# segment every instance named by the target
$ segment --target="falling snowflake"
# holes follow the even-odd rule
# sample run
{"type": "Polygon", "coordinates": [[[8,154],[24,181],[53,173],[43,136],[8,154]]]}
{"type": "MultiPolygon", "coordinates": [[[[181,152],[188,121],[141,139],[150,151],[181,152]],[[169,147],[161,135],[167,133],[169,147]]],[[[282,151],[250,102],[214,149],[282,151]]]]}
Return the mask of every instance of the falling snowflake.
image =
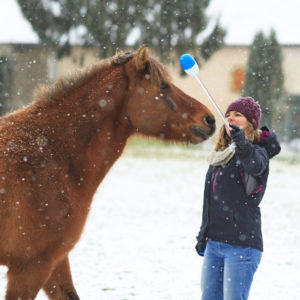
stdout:
{"type": "Polygon", "coordinates": [[[107,104],[107,100],[103,99],[102,98],[99,102],[100,107],[102,107],[102,108],[106,106],[107,106],[108,102],[107,104]]]}

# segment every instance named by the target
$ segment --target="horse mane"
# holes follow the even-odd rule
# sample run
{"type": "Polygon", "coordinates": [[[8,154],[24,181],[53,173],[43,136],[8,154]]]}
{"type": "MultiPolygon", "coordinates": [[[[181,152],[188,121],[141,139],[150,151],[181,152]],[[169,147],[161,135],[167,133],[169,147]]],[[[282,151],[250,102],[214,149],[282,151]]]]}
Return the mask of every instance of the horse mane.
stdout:
{"type": "MultiPolygon", "coordinates": [[[[42,84],[37,87],[34,91],[34,95],[33,102],[36,103],[44,100],[48,100],[55,101],[64,97],[72,90],[80,87],[93,78],[103,72],[114,66],[123,65],[133,58],[136,52],[131,51],[127,51],[119,55],[117,55],[110,58],[100,60],[100,62],[93,65],[83,70],[76,70],[73,74],[61,78],[54,84],[42,84]]],[[[150,75],[150,80],[159,86],[163,83],[168,83],[170,80],[170,76],[167,70],[160,62],[150,56],[146,66],[145,73],[150,75]]]]}

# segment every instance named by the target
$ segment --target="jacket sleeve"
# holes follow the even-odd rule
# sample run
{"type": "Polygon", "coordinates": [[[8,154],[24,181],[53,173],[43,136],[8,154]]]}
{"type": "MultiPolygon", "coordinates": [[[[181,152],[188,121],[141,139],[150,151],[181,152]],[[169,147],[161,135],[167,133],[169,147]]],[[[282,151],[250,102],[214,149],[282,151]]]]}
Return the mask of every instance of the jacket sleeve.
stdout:
{"type": "Polygon", "coordinates": [[[261,139],[259,143],[259,145],[264,147],[266,150],[270,159],[280,153],[281,149],[281,147],[277,137],[275,133],[267,128],[268,127],[262,127],[261,130],[262,130],[262,134],[261,139]]]}
{"type": "Polygon", "coordinates": [[[255,177],[260,176],[264,173],[264,171],[268,169],[269,161],[269,156],[265,148],[256,144],[253,144],[247,140],[246,139],[242,147],[236,147],[236,156],[238,161],[242,166],[246,173],[255,177]]]}

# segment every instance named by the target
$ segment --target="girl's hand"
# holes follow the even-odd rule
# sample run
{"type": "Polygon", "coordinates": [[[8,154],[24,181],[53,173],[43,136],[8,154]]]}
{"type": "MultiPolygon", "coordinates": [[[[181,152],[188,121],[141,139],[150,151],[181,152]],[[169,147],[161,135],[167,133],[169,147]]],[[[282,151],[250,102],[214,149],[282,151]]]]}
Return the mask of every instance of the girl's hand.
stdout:
{"type": "Polygon", "coordinates": [[[230,128],[230,133],[231,137],[235,143],[237,145],[241,145],[245,140],[245,135],[243,130],[239,127],[235,125],[229,124],[230,128]]]}

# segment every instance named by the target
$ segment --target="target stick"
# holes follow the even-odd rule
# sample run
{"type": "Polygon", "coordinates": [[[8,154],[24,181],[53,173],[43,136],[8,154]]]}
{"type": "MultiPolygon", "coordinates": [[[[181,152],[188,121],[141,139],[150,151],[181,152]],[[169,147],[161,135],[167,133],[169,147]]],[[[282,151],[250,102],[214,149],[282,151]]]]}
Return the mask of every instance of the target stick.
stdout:
{"type": "Polygon", "coordinates": [[[196,78],[196,79],[201,86],[221,117],[225,125],[230,129],[229,124],[219,107],[214,100],[205,86],[198,76],[199,70],[199,68],[194,58],[189,54],[183,54],[180,58],[180,63],[184,71],[189,75],[196,78]]]}

